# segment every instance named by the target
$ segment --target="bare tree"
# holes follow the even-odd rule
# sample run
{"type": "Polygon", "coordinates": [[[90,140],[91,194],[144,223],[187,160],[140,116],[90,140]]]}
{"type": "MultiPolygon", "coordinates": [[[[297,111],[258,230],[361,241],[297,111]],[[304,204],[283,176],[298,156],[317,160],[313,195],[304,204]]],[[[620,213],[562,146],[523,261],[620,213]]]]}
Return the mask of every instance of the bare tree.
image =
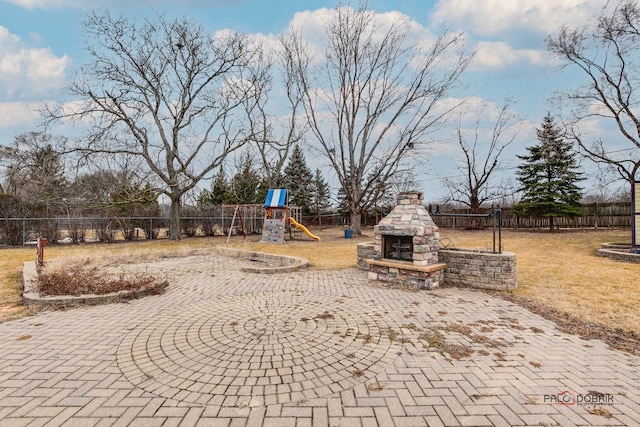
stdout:
{"type": "MultiPolygon", "coordinates": [[[[456,139],[463,155],[459,167],[461,173],[459,177],[444,178],[444,186],[450,191],[448,201],[458,202],[469,207],[472,214],[478,214],[483,204],[495,200],[499,200],[505,196],[505,186],[495,180],[495,172],[500,169],[502,155],[507,146],[511,145],[522,128],[523,122],[519,120],[515,112],[510,109],[513,104],[513,100],[507,98],[498,112],[491,129],[483,128],[483,121],[491,107],[487,101],[477,104],[474,112],[475,120],[473,129],[465,129],[463,125],[463,119],[466,114],[465,110],[461,110],[456,131],[456,139]]],[[[479,222],[475,220],[471,222],[471,228],[477,228],[479,222]]]]}
{"type": "Polygon", "coordinates": [[[148,202],[148,191],[141,194],[120,192],[116,201],[113,196],[114,192],[124,188],[148,187],[151,183],[149,174],[141,173],[145,170],[139,157],[121,157],[87,165],[80,169],[78,174],[72,182],[72,196],[74,200],[74,205],[86,212],[96,212],[112,210],[120,205],[139,203],[143,201],[148,202]]]}
{"type": "Polygon", "coordinates": [[[564,26],[555,34],[546,39],[548,50],[563,61],[563,67],[579,70],[586,79],[584,84],[571,91],[560,93],[556,98],[561,107],[567,107],[568,116],[564,118],[568,134],[591,160],[601,164],[613,166],[621,178],[629,182],[633,182],[640,167],[640,117],[639,113],[640,99],[638,88],[640,84],[640,8],[635,0],[621,0],[607,4],[591,25],[574,28],[564,26]],[[612,149],[611,142],[592,137],[583,130],[592,126],[588,122],[603,119],[615,125],[619,133],[628,144],[628,149],[612,149]]]}
{"type": "Polygon", "coordinates": [[[244,105],[254,97],[262,72],[248,66],[256,53],[243,36],[230,32],[210,34],[199,23],[184,19],[168,21],[161,15],[155,20],[146,19],[142,22],[105,13],[90,15],[85,23],[91,60],[72,87],[72,93],[87,101],[82,107],[73,111],[53,111],[51,116],[58,119],[71,117],[90,124],[88,135],[80,140],[78,148],[89,154],[141,156],[158,181],[160,189],[170,199],[170,239],[179,239],[181,198],[223,162],[228,155],[246,144],[252,137],[246,125],[244,105]]]}
{"type": "Polygon", "coordinates": [[[362,5],[356,9],[346,6],[337,8],[333,20],[325,26],[327,42],[324,57],[311,57],[299,30],[294,29],[289,37],[284,40],[284,47],[303,95],[303,105],[310,130],[321,154],[327,158],[333,169],[350,210],[353,232],[361,235],[361,213],[372,207],[381,194],[380,183],[389,181],[398,171],[407,169],[410,162],[429,141],[429,135],[440,126],[450,109],[439,109],[439,102],[448,94],[472,58],[462,50],[463,39],[461,34],[442,34],[429,44],[409,39],[409,23],[399,15],[392,23],[382,24],[374,12],[362,5]]]}
{"type": "Polygon", "coordinates": [[[40,208],[39,214],[45,216],[63,211],[67,201],[69,183],[65,171],[65,161],[62,153],[66,140],[46,133],[38,132],[27,132],[17,136],[12,146],[4,146],[0,148],[0,164],[3,168],[4,185],[0,189],[40,208]]]}
{"type": "Polygon", "coordinates": [[[260,61],[254,60],[252,64],[261,72],[263,77],[257,81],[261,86],[256,86],[255,99],[248,99],[245,104],[249,126],[252,130],[251,147],[257,152],[255,157],[260,163],[266,188],[279,188],[284,184],[283,177],[283,169],[292,148],[301,142],[307,128],[299,115],[302,108],[302,94],[292,75],[293,71],[291,62],[292,58],[281,52],[277,52],[274,59],[264,54],[265,49],[261,49],[260,61]],[[275,103],[282,110],[285,97],[275,99],[271,97],[274,86],[281,84],[286,93],[287,112],[279,117],[274,117],[272,113],[275,103]]]}
{"type": "Polygon", "coordinates": [[[592,186],[584,191],[586,192],[583,198],[583,203],[607,203],[628,201],[628,182],[622,180],[614,165],[599,163],[594,171],[589,171],[592,178],[592,186]]]}

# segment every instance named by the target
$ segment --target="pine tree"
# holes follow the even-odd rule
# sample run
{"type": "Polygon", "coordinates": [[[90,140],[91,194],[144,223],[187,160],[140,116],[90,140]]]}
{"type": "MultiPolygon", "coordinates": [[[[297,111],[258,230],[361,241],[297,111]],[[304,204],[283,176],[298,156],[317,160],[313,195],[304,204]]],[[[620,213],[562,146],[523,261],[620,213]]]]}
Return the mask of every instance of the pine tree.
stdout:
{"type": "Polygon", "coordinates": [[[321,215],[330,208],[330,189],[327,183],[324,179],[319,169],[316,170],[312,183],[312,187],[310,203],[310,213],[317,216],[319,225],[321,226],[321,215]]]}
{"type": "Polygon", "coordinates": [[[259,173],[253,168],[251,156],[247,155],[243,157],[239,171],[233,177],[230,184],[230,190],[225,198],[224,202],[228,204],[256,204],[264,202],[263,185],[263,180],[259,173]]]}
{"type": "Polygon", "coordinates": [[[310,213],[313,175],[306,163],[304,156],[300,148],[297,144],[294,149],[287,165],[284,170],[284,182],[289,191],[289,204],[299,206],[304,214],[310,213]]]}
{"type": "Polygon", "coordinates": [[[203,190],[198,197],[198,204],[222,205],[227,197],[227,193],[229,192],[229,184],[226,178],[223,166],[221,166],[212,183],[211,190],[203,190]]]}
{"type": "Polygon", "coordinates": [[[532,147],[526,147],[530,154],[517,157],[525,162],[518,167],[518,179],[522,186],[519,190],[523,192],[522,200],[512,208],[516,213],[523,216],[543,218],[549,218],[549,228],[552,232],[554,228],[554,217],[576,217],[581,215],[579,208],[582,195],[581,190],[576,184],[584,179],[578,169],[576,154],[571,143],[566,141],[548,113],[544,119],[541,129],[536,130],[539,144],[532,147]]]}

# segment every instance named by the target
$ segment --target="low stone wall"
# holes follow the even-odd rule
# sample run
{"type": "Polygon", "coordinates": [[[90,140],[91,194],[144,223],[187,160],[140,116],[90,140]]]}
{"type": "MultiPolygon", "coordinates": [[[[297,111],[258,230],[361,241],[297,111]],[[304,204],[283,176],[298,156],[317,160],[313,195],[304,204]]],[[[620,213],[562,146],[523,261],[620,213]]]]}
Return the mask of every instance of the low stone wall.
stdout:
{"type": "Polygon", "coordinates": [[[606,242],[608,243],[602,243],[601,245],[601,249],[624,250],[630,250],[632,246],[630,243],[610,242],[606,242]]]}
{"type": "MultiPolygon", "coordinates": [[[[23,304],[27,306],[36,305],[58,307],[85,305],[93,305],[120,302],[131,298],[132,292],[126,290],[105,294],[97,295],[93,294],[77,295],[41,296],[38,290],[38,271],[35,261],[27,261],[23,263],[23,304]]],[[[137,292],[137,296],[144,296],[147,292],[144,288],[137,292]]],[[[168,282],[165,281],[158,286],[168,287],[168,282]]]]}
{"type": "Polygon", "coordinates": [[[606,257],[614,259],[620,261],[631,263],[640,263],[640,254],[631,252],[632,244],[622,243],[612,243],[605,243],[601,244],[601,248],[596,251],[597,255],[601,257],[606,257]]]}
{"type": "Polygon", "coordinates": [[[259,252],[220,247],[214,247],[213,252],[223,256],[252,260],[258,262],[255,267],[243,267],[241,270],[245,272],[259,273],[263,274],[286,273],[292,272],[301,269],[307,268],[309,263],[306,259],[282,255],[276,255],[259,252]]]}
{"type": "MultiPolygon", "coordinates": [[[[459,249],[439,249],[438,254],[439,262],[447,265],[443,272],[444,276],[444,285],[464,286],[482,289],[509,290],[517,287],[517,274],[515,254],[507,252],[499,254],[488,251],[479,251],[459,249]]],[[[373,242],[358,243],[357,252],[357,265],[359,269],[376,273],[370,266],[367,260],[376,260],[373,242]]],[[[401,272],[393,270],[396,275],[401,272]]]]}
{"type": "Polygon", "coordinates": [[[514,253],[505,252],[500,254],[487,251],[475,251],[460,249],[441,249],[438,253],[440,261],[447,264],[444,274],[444,285],[465,286],[482,289],[506,290],[517,288],[516,258],[514,253]]]}
{"type": "Polygon", "coordinates": [[[369,271],[369,264],[367,263],[367,259],[375,259],[375,247],[373,242],[367,242],[363,243],[357,243],[357,268],[364,271],[369,271]]]}

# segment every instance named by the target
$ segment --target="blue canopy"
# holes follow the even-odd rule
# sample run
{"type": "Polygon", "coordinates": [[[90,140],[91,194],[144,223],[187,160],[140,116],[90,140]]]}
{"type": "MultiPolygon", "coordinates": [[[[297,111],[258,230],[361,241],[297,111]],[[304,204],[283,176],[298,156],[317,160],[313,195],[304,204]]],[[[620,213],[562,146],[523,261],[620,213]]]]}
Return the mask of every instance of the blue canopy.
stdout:
{"type": "Polygon", "coordinates": [[[265,200],[264,207],[279,208],[283,208],[287,206],[287,189],[269,189],[265,200]]]}

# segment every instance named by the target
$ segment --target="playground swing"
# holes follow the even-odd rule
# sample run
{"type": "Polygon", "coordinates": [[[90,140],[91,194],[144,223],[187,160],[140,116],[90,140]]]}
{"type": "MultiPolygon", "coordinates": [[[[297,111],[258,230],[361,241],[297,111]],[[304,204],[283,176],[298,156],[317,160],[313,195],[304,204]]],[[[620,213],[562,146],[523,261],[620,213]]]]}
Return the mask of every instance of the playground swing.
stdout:
{"type": "Polygon", "coordinates": [[[227,242],[228,244],[236,223],[236,218],[238,219],[240,227],[240,231],[245,239],[248,234],[256,234],[258,228],[257,219],[257,210],[262,208],[262,205],[249,204],[247,205],[223,205],[223,210],[226,208],[234,208],[231,224],[228,231],[227,242]],[[251,233],[247,232],[246,226],[250,227],[251,233]]]}

